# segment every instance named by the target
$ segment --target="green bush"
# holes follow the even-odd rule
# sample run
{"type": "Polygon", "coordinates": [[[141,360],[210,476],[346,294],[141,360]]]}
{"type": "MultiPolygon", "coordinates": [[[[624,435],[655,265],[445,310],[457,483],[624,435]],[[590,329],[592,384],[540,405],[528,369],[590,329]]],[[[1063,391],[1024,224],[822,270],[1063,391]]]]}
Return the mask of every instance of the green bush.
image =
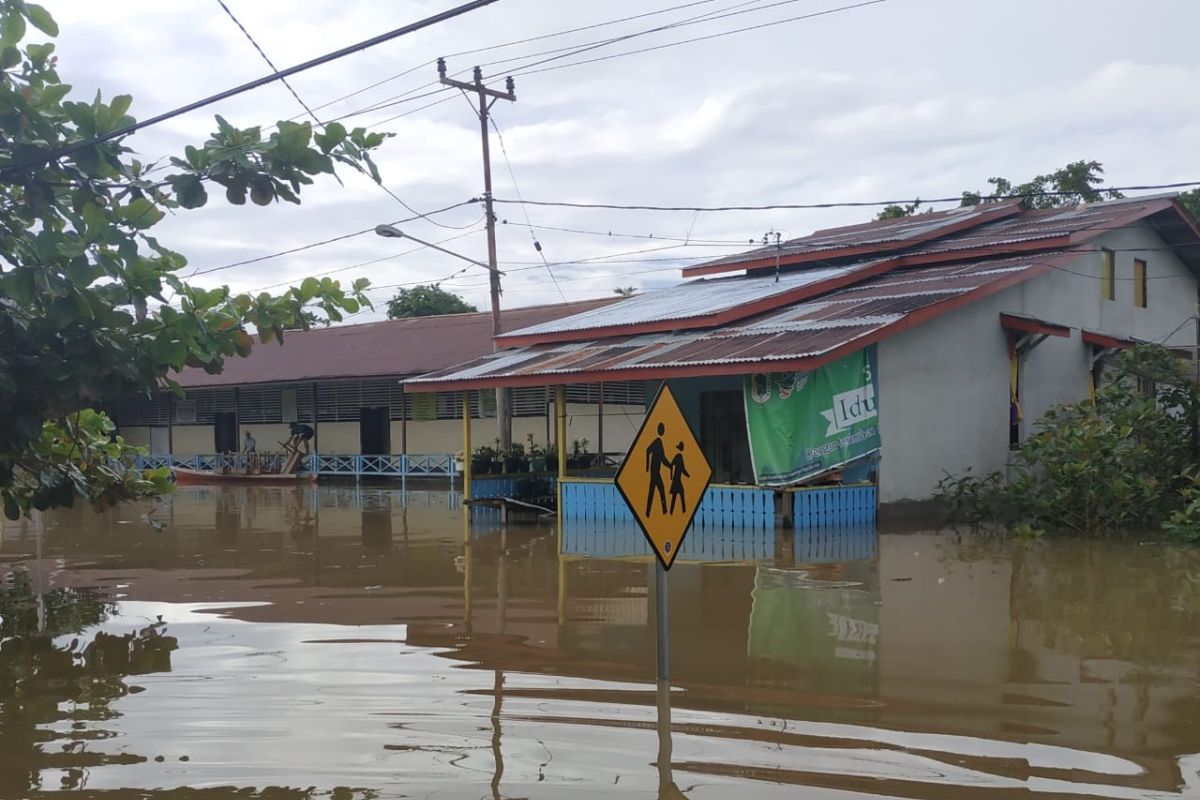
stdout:
{"type": "Polygon", "coordinates": [[[1194,477],[1198,448],[1197,418],[1198,394],[1184,364],[1166,348],[1148,345],[1122,352],[1115,360],[1109,382],[1091,399],[1054,408],[1037,422],[1035,432],[1016,453],[1008,481],[999,471],[982,476],[949,476],[939,484],[939,497],[947,503],[956,520],[974,523],[995,522],[1011,528],[1020,525],[1055,533],[1114,535],[1160,528],[1180,538],[1200,541],[1200,484],[1194,477]]]}

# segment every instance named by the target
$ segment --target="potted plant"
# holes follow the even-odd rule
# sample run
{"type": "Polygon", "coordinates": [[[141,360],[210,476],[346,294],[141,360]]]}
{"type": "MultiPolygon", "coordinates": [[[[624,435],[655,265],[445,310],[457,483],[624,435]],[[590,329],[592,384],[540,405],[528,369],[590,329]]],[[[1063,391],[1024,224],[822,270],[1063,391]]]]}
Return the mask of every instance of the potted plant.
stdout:
{"type": "Polygon", "coordinates": [[[532,472],[546,472],[547,464],[546,450],[538,446],[534,440],[533,434],[527,435],[527,451],[529,459],[529,470],[532,472]]]}
{"type": "Polygon", "coordinates": [[[585,469],[591,466],[592,458],[587,449],[589,443],[587,439],[572,441],[572,453],[568,460],[568,467],[574,469],[585,469]]]}
{"type": "Polygon", "coordinates": [[[503,471],[506,473],[520,473],[527,472],[529,467],[529,462],[526,454],[524,445],[517,443],[513,443],[504,451],[503,458],[503,471]]]}
{"type": "Polygon", "coordinates": [[[473,453],[471,459],[471,467],[473,474],[478,475],[490,474],[493,470],[493,465],[496,455],[494,448],[484,445],[476,449],[473,453]]]}

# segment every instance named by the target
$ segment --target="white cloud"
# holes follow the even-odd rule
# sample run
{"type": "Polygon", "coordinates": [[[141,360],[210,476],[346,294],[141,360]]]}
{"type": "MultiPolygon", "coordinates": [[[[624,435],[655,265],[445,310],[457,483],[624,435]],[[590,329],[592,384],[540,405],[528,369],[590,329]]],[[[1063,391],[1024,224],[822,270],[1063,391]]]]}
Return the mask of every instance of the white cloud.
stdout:
{"type": "MultiPolygon", "coordinates": [[[[528,198],[683,204],[732,204],[936,196],[982,186],[991,174],[1022,179],[1079,158],[1099,159],[1115,183],[1200,178],[1200,109],[1189,101],[1200,82],[1200,56],[1191,40],[1200,9],[1192,0],[1167,0],[1147,6],[1120,0],[1095,0],[1083,16],[1072,5],[1023,0],[989,4],[944,0],[892,3],[575,68],[517,76],[517,103],[499,102],[493,109],[522,192],[528,198]]],[[[131,92],[143,118],[261,75],[268,68],[212,0],[128,1],[118,4],[65,0],[50,4],[64,31],[59,44],[62,74],[82,94],[131,92]]],[[[292,84],[309,104],[319,105],[412,68],[413,72],[317,112],[325,118],[437,87],[432,58],[665,7],[626,0],[594,5],[508,0],[295,77],[292,84]]],[[[218,203],[164,222],[161,236],[202,268],[287,249],[409,216],[397,203],[360,176],[345,174],[345,186],[325,179],[305,193],[302,207],[230,208],[218,203]]],[[[383,125],[395,134],[378,156],[388,187],[422,211],[465,200],[481,191],[478,120],[460,97],[383,125]]],[[[303,5],[226,0],[278,66],[288,66],[447,7],[446,3],[311,0],[303,5]]],[[[865,209],[724,214],[606,212],[534,207],[528,213],[535,225],[673,236],[745,241],[772,227],[794,235],[871,216],[865,209]]],[[[275,84],[138,134],[129,143],[148,159],[206,137],[216,112],[239,124],[267,124],[302,112],[284,87],[275,84]]],[[[247,289],[395,254],[398,243],[367,235],[203,277],[247,289]]],[[[505,304],[555,301],[560,296],[534,251],[519,207],[501,205],[500,259],[514,269],[505,279],[505,304]]],[[[608,294],[615,285],[657,286],[675,277],[670,261],[562,266],[554,270],[568,298],[608,294]]],[[[705,10],[695,9],[478,54],[449,56],[451,70],[626,33],[705,10]]],[[[814,1],[599,47],[583,59],[832,7],[832,0],[814,1]]],[[[422,253],[339,274],[386,284],[443,278],[463,265],[437,253],[422,253]]],[[[653,247],[656,242],[543,231],[537,234],[551,262],[653,247]]],[[[493,139],[494,188],[501,198],[515,195],[498,143],[493,139]]],[[[440,95],[349,118],[347,124],[367,124],[439,99],[440,95]]],[[[470,272],[454,281],[472,302],[486,305],[486,280],[470,272]]],[[[457,233],[419,221],[406,226],[423,239],[441,240],[457,233]]],[[[482,235],[446,244],[478,259],[485,253],[482,235]]],[[[467,225],[481,213],[474,206],[446,214],[448,224],[467,225]]],[[[710,251],[690,248],[629,258],[696,257],[710,251]]],[[[484,69],[519,71],[519,61],[484,69]]]]}

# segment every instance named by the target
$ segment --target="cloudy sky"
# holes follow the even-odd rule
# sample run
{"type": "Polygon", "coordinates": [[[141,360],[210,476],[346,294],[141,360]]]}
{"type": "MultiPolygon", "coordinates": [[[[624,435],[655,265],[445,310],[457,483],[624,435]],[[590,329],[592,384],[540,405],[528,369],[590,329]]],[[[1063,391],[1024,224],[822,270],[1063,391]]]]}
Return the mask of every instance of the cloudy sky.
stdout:
{"type": "MultiPolygon", "coordinates": [[[[386,187],[419,212],[437,209],[477,196],[482,188],[478,119],[454,91],[414,98],[438,88],[432,59],[447,54],[452,73],[484,62],[486,74],[516,73],[518,101],[493,107],[519,193],[526,199],[676,205],[743,205],[951,196],[997,175],[1022,180],[1078,159],[1099,159],[1114,185],[1200,180],[1200,53],[1194,42],[1200,7],[1194,0],[971,0],[889,0],[804,19],[785,20],[848,6],[855,0],[610,0],[604,4],[543,0],[500,0],[493,5],[294,77],[292,86],[323,120],[354,113],[344,123],[395,133],[378,156],[386,187]],[[778,21],[755,30],[628,55],[631,51],[778,21]],[[496,46],[595,24],[601,27],[503,47],[496,46]],[[572,49],[627,35],[631,37],[574,54],[572,49]]],[[[499,241],[505,307],[609,295],[614,286],[659,287],[678,280],[678,267],[732,251],[771,228],[791,237],[871,217],[867,209],[713,213],[574,210],[500,205],[499,241]],[[528,224],[533,224],[550,270],[534,249],[528,224]]],[[[60,72],[79,95],[131,93],[136,117],[148,117],[267,73],[266,63],[215,0],[43,0],[60,23],[60,72]]],[[[327,178],[305,192],[303,206],[231,207],[218,203],[168,219],[157,232],[201,271],[285,251],[411,216],[397,201],[363,177],[344,172],[344,187],[327,178]]],[[[398,285],[439,280],[483,309],[487,306],[486,273],[440,254],[369,234],[199,276],[194,282],[251,291],[316,274],[371,278],[375,301],[386,301],[398,285]]],[[[452,7],[454,0],[225,1],[280,69],[452,7]]],[[[148,161],[205,139],[217,112],[239,126],[271,123],[304,112],[282,84],[274,84],[143,131],[127,141],[148,161]]],[[[481,209],[470,205],[403,226],[414,235],[485,261],[481,209]]],[[[515,198],[517,189],[493,134],[494,187],[497,198],[515,198]]]]}

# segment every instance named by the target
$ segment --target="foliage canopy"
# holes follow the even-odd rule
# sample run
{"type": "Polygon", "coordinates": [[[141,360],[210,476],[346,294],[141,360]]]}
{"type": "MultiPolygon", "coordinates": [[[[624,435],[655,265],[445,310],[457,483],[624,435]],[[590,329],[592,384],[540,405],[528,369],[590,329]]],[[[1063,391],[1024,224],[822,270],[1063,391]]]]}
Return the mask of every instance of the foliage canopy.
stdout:
{"type": "Polygon", "coordinates": [[[204,206],[217,186],[230,204],[292,202],[320,175],[334,175],[337,163],[379,179],[370,154],[387,136],[330,123],[316,133],[308,123],[282,121],[268,134],[258,127],[238,128],[218,116],[209,140],[165,161],[143,163],[120,137],[100,144],[93,139],[132,125],[130,95],[81,101],[69,99],[71,87],[60,80],[53,43],[24,41],[32,29],[52,38],[59,29],[45,8],[18,0],[0,0],[0,502],[7,517],[71,503],[81,495],[98,507],[167,490],[167,471],[142,474],[127,467],[134,450],[113,434],[113,425],[102,412],[124,396],[179,387],[171,375],[188,366],[219,373],[226,357],[248,355],[256,332],[262,344],[280,340],[284,329],[306,325],[310,308],[335,321],[360,309],[367,280],[357,280],[347,291],[337,281],[309,279],[280,295],[231,293],[227,287],[208,289],[190,286],[179,276],[187,260],[150,234],[167,213],[204,206]],[[87,145],[66,155],[62,149],[79,144],[87,145]]]}
{"type": "Polygon", "coordinates": [[[389,319],[431,316],[456,313],[475,312],[479,309],[469,304],[460,296],[442,289],[438,283],[407,288],[401,288],[393,298],[388,302],[387,315],[389,319]]]}

